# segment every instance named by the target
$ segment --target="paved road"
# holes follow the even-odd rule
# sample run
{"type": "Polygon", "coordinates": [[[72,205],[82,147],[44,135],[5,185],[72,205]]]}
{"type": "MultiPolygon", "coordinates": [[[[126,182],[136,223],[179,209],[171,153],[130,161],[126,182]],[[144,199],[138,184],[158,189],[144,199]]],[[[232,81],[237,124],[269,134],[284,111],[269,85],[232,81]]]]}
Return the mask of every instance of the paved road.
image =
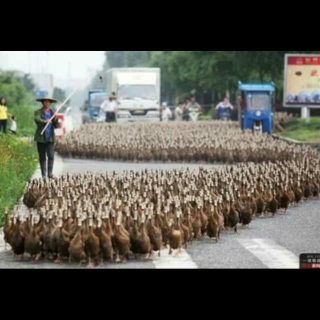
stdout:
{"type": "MultiPolygon", "coordinates": [[[[276,268],[292,269],[299,267],[298,259],[301,253],[320,253],[320,200],[313,200],[309,202],[300,204],[299,207],[291,207],[285,215],[279,214],[274,218],[255,219],[249,229],[239,229],[238,234],[224,232],[218,245],[206,238],[194,243],[179,256],[168,256],[168,250],[163,250],[161,259],[156,255],[152,261],[138,261],[132,260],[125,264],[109,263],[99,268],[116,269],[143,269],[182,268],[191,269],[204,268],[248,269],[253,268],[257,269],[276,268]]],[[[172,164],[145,164],[141,163],[135,164],[95,161],[63,159],[57,157],[55,170],[57,175],[69,172],[73,173],[84,172],[89,170],[94,172],[109,171],[115,171],[120,172],[124,170],[165,169],[179,168],[187,166],[196,170],[200,165],[172,164]]],[[[27,261],[21,262],[14,259],[9,251],[4,251],[3,237],[0,233],[0,268],[77,268],[77,265],[56,265],[42,262],[35,264],[27,261]]]]}

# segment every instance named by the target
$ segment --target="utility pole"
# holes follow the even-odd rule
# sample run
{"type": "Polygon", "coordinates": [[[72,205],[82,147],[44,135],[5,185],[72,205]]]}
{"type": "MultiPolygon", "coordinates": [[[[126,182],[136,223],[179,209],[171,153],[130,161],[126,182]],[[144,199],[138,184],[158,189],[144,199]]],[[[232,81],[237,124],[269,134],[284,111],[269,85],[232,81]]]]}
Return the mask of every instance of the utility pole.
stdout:
{"type": "Polygon", "coordinates": [[[50,51],[46,51],[46,72],[49,73],[50,73],[50,51]]]}

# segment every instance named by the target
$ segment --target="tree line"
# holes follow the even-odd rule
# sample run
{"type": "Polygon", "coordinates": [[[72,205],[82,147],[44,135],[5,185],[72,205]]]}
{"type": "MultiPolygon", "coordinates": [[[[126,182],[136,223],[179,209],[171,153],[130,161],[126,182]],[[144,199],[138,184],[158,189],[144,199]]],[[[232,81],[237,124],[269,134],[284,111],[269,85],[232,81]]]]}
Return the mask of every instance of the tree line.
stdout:
{"type": "Polygon", "coordinates": [[[101,71],[95,77],[92,81],[91,86],[98,89],[105,89],[105,84],[98,79],[100,75],[105,76],[105,74],[110,68],[131,67],[157,67],[161,68],[162,84],[162,101],[167,101],[171,104],[175,104],[185,99],[191,95],[195,95],[201,104],[210,104],[219,102],[226,95],[235,103],[238,86],[238,81],[247,82],[268,82],[273,81],[277,86],[276,98],[277,102],[281,103],[283,94],[284,60],[286,53],[320,53],[317,51],[306,51],[302,52],[298,51],[107,51],[105,54],[105,62],[101,71]]]}

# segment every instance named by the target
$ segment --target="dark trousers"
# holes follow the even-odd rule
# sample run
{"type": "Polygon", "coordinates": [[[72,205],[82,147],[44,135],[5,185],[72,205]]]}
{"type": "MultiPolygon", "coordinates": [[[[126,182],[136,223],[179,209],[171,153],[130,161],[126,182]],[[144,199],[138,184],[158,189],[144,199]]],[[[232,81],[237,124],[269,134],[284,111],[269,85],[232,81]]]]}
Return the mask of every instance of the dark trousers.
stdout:
{"type": "Polygon", "coordinates": [[[116,120],[116,116],[115,112],[106,112],[106,122],[115,122],[116,120]]]}
{"type": "Polygon", "coordinates": [[[47,172],[47,167],[48,169],[48,177],[51,177],[53,172],[54,158],[54,147],[55,147],[54,143],[48,143],[37,143],[38,152],[42,176],[46,178],[47,172]],[[47,163],[47,158],[48,160],[48,166],[47,163]]]}
{"type": "Polygon", "coordinates": [[[0,120],[0,133],[2,130],[4,134],[5,133],[6,135],[7,131],[7,124],[8,120],[0,120]]]}

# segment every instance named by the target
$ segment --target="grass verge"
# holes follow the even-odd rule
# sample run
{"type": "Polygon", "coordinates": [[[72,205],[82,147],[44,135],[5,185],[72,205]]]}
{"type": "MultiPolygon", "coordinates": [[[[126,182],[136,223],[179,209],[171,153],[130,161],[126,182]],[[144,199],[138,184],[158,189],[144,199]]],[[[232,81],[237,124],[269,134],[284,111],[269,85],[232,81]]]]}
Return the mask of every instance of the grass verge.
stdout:
{"type": "Polygon", "coordinates": [[[38,162],[37,152],[35,143],[22,142],[19,138],[15,137],[7,136],[0,134],[0,227],[3,227],[4,217],[4,210],[7,206],[10,210],[16,205],[22,196],[27,182],[35,172],[38,162]]]}
{"type": "Polygon", "coordinates": [[[285,131],[277,135],[284,137],[293,139],[298,141],[305,142],[315,143],[319,142],[320,144],[320,117],[313,117],[315,118],[311,118],[311,120],[310,124],[306,124],[306,120],[299,119],[295,119],[289,122],[285,127],[285,131]]]}

